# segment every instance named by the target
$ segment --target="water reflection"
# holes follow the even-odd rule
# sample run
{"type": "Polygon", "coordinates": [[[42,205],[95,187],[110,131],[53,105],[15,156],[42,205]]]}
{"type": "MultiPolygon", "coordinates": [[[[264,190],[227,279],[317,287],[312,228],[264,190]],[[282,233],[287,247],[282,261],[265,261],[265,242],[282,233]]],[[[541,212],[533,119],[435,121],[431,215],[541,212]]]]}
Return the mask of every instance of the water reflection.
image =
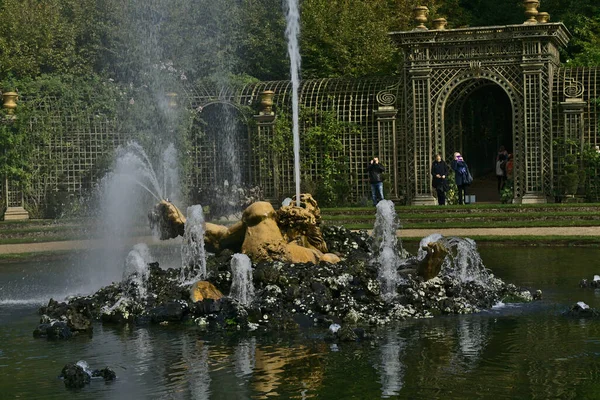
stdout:
{"type": "Polygon", "coordinates": [[[465,372],[476,368],[479,361],[486,346],[488,338],[488,323],[489,319],[485,318],[465,318],[463,317],[459,319],[456,330],[458,341],[458,351],[453,359],[451,363],[463,368],[465,372]]]}
{"type": "MultiPolygon", "coordinates": [[[[579,289],[579,279],[598,273],[599,249],[554,249],[513,249],[509,252],[504,248],[492,253],[489,249],[481,255],[496,275],[521,285],[543,289],[546,300],[526,305],[515,305],[476,315],[453,316],[405,322],[376,331],[375,347],[366,342],[329,344],[302,331],[293,335],[271,334],[242,335],[235,333],[213,335],[185,326],[112,327],[95,323],[93,337],[79,337],[63,342],[33,340],[31,332],[40,319],[35,306],[0,304],[0,398],[59,399],[183,399],[316,398],[376,398],[459,399],[468,398],[497,399],[596,398],[600,372],[600,325],[597,320],[570,319],[560,315],[572,302],[583,301],[595,308],[600,308],[599,291],[579,289]],[[80,392],[67,391],[57,376],[65,363],[86,360],[91,368],[113,367],[119,378],[110,384],[95,380],[80,392]],[[524,268],[517,260],[529,260],[530,268],[524,268]]],[[[43,282],[39,264],[19,265],[11,264],[0,270],[0,299],[23,299],[5,283],[17,282],[22,269],[39,274],[40,296],[56,292],[61,283],[55,268],[48,271],[48,282],[43,282]]]]}
{"type": "MultiPolygon", "coordinates": [[[[183,352],[188,368],[184,381],[186,382],[189,387],[190,393],[192,399],[206,399],[210,398],[211,380],[209,365],[210,348],[205,342],[198,340],[195,344],[193,351],[189,351],[184,344],[183,348],[183,352]]],[[[187,343],[185,340],[183,344],[187,343]]]]}
{"type": "Polygon", "coordinates": [[[398,395],[404,384],[404,379],[405,367],[401,359],[406,347],[406,340],[400,337],[398,330],[390,330],[385,334],[384,344],[381,345],[381,358],[379,368],[381,387],[381,393],[383,398],[398,395]]]}
{"type": "Polygon", "coordinates": [[[236,375],[238,378],[242,378],[244,379],[248,378],[248,375],[251,375],[255,367],[256,340],[253,336],[252,338],[246,339],[241,340],[235,348],[234,353],[234,359],[236,375]]]}

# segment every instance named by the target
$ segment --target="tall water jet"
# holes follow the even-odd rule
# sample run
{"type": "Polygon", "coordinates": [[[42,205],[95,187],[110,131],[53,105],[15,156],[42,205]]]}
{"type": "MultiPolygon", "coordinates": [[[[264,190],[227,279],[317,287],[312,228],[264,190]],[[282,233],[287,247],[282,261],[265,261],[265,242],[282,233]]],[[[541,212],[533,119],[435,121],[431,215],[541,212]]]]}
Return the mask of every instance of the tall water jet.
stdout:
{"type": "Polygon", "coordinates": [[[254,289],[252,271],[252,263],[249,257],[244,254],[235,254],[232,258],[231,262],[232,276],[232,282],[230,294],[230,297],[237,301],[242,305],[247,306],[252,302],[254,295],[254,289]]]}
{"type": "Polygon", "coordinates": [[[382,297],[387,300],[391,300],[396,294],[396,286],[399,279],[397,270],[402,261],[400,255],[402,248],[397,236],[397,232],[399,225],[393,202],[389,200],[383,200],[378,203],[375,224],[373,230],[375,260],[379,267],[378,275],[381,286],[382,297]]]}
{"type": "Polygon", "coordinates": [[[204,217],[201,205],[195,205],[187,208],[187,220],[186,220],[182,246],[181,245],[182,261],[181,280],[184,282],[192,282],[198,280],[206,279],[206,256],[204,246],[204,217]]]}
{"type": "Polygon", "coordinates": [[[300,15],[297,0],[288,0],[288,10],[286,18],[287,23],[286,34],[288,41],[288,51],[290,59],[290,69],[292,84],[292,102],[293,134],[294,163],[296,194],[296,205],[300,208],[300,165],[299,154],[300,150],[299,129],[299,102],[298,98],[299,84],[299,74],[301,61],[298,38],[300,31],[300,15]]]}

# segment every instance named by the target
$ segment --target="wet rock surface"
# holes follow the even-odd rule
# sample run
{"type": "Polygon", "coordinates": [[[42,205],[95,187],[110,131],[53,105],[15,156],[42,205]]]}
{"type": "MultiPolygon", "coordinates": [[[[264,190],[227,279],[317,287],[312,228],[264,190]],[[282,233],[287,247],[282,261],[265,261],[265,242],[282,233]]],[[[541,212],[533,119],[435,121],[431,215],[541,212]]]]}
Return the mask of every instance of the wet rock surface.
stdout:
{"type": "Polygon", "coordinates": [[[84,387],[92,381],[92,378],[102,378],[105,382],[114,381],[117,377],[115,372],[109,366],[99,370],[91,371],[88,365],[85,361],[80,361],[76,363],[69,363],[64,366],[59,376],[63,380],[65,387],[73,389],[80,389],[84,387]]]}
{"type": "Polygon", "coordinates": [[[70,388],[83,388],[86,384],[90,383],[91,379],[90,375],[79,365],[73,363],[69,363],[63,367],[60,376],[64,380],[65,387],[70,388]]]}
{"type": "Polygon", "coordinates": [[[583,302],[578,302],[570,307],[567,311],[562,314],[568,317],[581,318],[596,318],[600,317],[600,311],[596,309],[590,307],[583,302]]]}
{"type": "Polygon", "coordinates": [[[408,318],[425,318],[445,314],[464,314],[490,308],[499,301],[522,302],[533,300],[534,295],[528,290],[504,283],[481,265],[467,277],[460,270],[462,263],[460,246],[475,245],[453,238],[447,239],[443,244],[448,250],[438,275],[427,280],[415,272],[425,255],[404,256],[395,296],[384,299],[378,277],[378,266],[371,250],[372,240],[366,232],[352,232],[342,227],[324,227],[323,233],[328,249],[342,258],[338,264],[285,263],[280,261],[254,263],[252,267],[255,292],[254,300],[246,307],[228,297],[232,277],[230,264],[232,252],[224,251],[207,259],[207,280],[226,296],[219,299],[206,299],[193,303],[190,298],[190,284],[182,286],[180,269],[161,269],[157,263],[150,264],[146,290],[140,292],[137,279],[127,279],[103,288],[91,296],[71,298],[63,304],[52,300],[39,311],[44,315],[38,336],[50,336],[47,325],[54,321],[53,336],[67,338],[68,334],[63,329],[65,325],[72,332],[87,332],[93,319],[115,324],[186,323],[205,329],[228,330],[288,330],[308,326],[321,326],[325,329],[332,324],[340,324],[342,328],[329,335],[331,340],[350,341],[368,337],[365,328],[408,318]],[[139,292],[148,294],[140,298],[139,292]]]}

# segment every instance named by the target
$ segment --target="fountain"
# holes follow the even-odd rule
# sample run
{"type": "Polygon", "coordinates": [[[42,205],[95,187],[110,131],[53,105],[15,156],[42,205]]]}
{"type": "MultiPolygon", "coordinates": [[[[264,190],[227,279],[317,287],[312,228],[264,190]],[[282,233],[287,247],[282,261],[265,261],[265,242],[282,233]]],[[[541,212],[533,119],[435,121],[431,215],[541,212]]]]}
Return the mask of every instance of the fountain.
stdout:
{"type": "MultiPolygon", "coordinates": [[[[484,268],[473,241],[438,237],[423,243],[418,257],[405,257],[397,233],[399,226],[393,202],[385,200],[378,203],[373,238],[362,232],[351,232],[341,227],[321,227],[320,209],[312,196],[300,193],[299,88],[300,59],[298,36],[300,30],[298,0],[288,0],[286,33],[291,64],[295,197],[276,210],[267,202],[255,202],[244,210],[241,221],[227,227],[205,222],[201,205],[189,206],[186,218],[172,201],[179,200],[177,151],[164,135],[174,135],[177,115],[174,95],[165,98],[165,81],[161,79],[162,70],[175,71],[173,64],[162,60],[159,47],[146,49],[153,66],[144,70],[151,86],[148,90],[164,115],[163,129],[150,139],[154,146],[149,157],[139,144],[132,142],[118,149],[114,170],[104,180],[103,191],[105,198],[103,223],[113,246],[109,252],[112,257],[102,258],[103,267],[93,270],[110,272],[97,283],[107,284],[117,277],[122,280],[106,286],[89,296],[76,296],[63,303],[52,301],[41,309],[43,324],[38,328],[40,336],[54,334],[59,326],[62,337],[69,337],[72,332],[86,332],[94,318],[109,323],[149,323],[168,324],[188,322],[207,328],[250,330],[259,329],[285,329],[316,325],[341,327],[330,331],[334,339],[366,337],[353,329],[359,326],[373,326],[408,318],[422,318],[440,314],[467,313],[490,307],[507,296],[529,300],[531,294],[496,279],[484,268]],[[141,220],[140,212],[150,208],[149,202],[156,203],[148,218],[162,240],[183,236],[181,268],[163,268],[150,260],[148,246],[136,245],[126,258],[126,270],[121,272],[123,256],[115,248],[124,247],[123,238],[132,235],[130,227],[141,220]],[[154,159],[162,160],[156,170],[152,164],[154,159]],[[205,248],[214,255],[207,258],[205,248]]],[[[232,185],[240,185],[239,163],[232,148],[233,131],[229,122],[220,137],[232,185]]],[[[392,376],[401,377],[403,371],[392,361],[382,360],[392,376]]],[[[402,384],[383,378],[384,393],[393,393],[402,384]]],[[[224,120],[231,121],[230,110],[225,107],[224,120]]],[[[402,343],[391,343],[392,350],[402,347],[402,343]]],[[[151,33],[158,35],[161,30],[153,25],[151,33]]],[[[218,83],[224,87],[223,73],[218,83]]]]}
{"type": "Polygon", "coordinates": [[[252,302],[254,295],[254,289],[252,271],[252,263],[249,257],[244,254],[236,254],[231,258],[232,281],[230,295],[230,297],[237,301],[244,306],[248,306],[252,302]]]}
{"type": "Polygon", "coordinates": [[[377,205],[376,221],[373,230],[375,260],[378,265],[378,277],[381,283],[382,295],[386,300],[390,300],[396,296],[396,286],[399,279],[397,271],[401,263],[401,258],[399,254],[402,248],[397,235],[397,231],[399,226],[393,202],[389,200],[382,200],[377,205]]]}

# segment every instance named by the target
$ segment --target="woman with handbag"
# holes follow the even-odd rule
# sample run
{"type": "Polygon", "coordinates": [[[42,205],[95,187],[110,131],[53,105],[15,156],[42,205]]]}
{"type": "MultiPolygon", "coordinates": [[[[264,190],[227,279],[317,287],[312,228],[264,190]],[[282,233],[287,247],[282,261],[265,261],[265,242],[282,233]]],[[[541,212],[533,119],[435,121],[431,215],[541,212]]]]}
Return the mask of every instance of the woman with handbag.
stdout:
{"type": "Polygon", "coordinates": [[[439,205],[441,206],[445,205],[446,198],[445,193],[447,191],[448,185],[446,179],[449,171],[446,163],[441,158],[441,154],[436,154],[435,159],[433,163],[431,168],[432,182],[432,186],[436,189],[436,193],[439,205]]]}
{"type": "Polygon", "coordinates": [[[454,153],[454,158],[451,164],[451,167],[455,173],[455,180],[458,190],[458,204],[462,205],[465,203],[465,199],[467,187],[472,183],[473,179],[467,165],[464,161],[459,151],[454,153]]]}

